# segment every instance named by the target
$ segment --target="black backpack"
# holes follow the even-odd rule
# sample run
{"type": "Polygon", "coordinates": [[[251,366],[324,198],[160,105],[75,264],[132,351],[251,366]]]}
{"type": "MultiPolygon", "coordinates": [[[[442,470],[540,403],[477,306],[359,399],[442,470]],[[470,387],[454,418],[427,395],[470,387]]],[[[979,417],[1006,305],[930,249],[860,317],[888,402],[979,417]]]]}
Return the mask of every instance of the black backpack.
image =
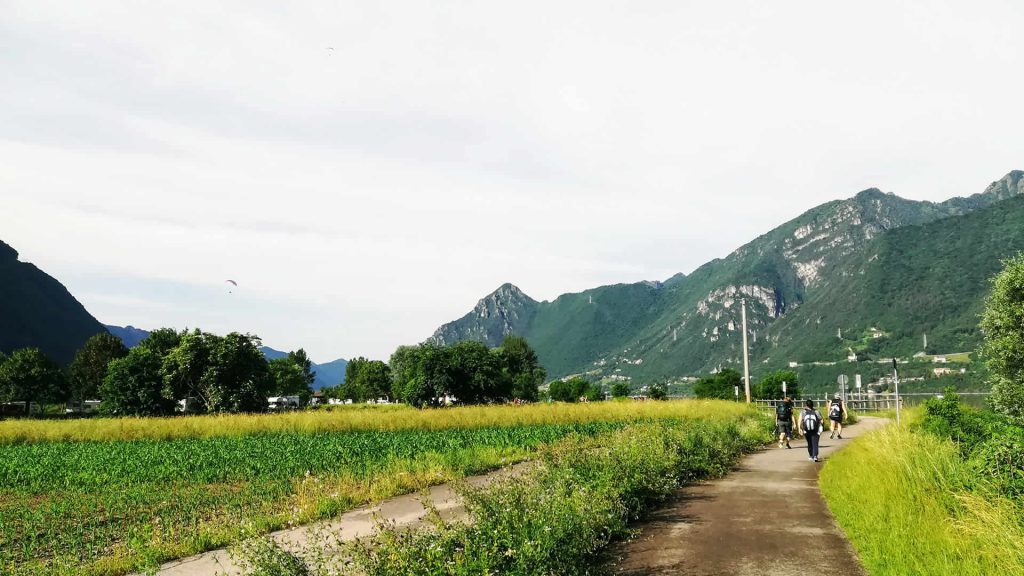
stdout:
{"type": "Polygon", "coordinates": [[[829,414],[830,418],[840,418],[842,414],[842,406],[840,401],[834,401],[830,407],[829,414]]]}
{"type": "Polygon", "coordinates": [[[792,418],[792,407],[784,403],[776,405],[776,415],[777,421],[782,421],[789,422],[792,418]]]}

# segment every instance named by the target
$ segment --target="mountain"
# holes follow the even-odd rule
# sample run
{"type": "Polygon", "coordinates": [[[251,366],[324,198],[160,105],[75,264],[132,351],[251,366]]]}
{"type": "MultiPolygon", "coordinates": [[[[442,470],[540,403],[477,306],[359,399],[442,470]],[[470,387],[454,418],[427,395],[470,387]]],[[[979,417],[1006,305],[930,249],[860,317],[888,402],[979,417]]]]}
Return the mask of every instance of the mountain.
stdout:
{"type": "Polygon", "coordinates": [[[92,336],[103,332],[104,328],[68,291],[62,284],[33,265],[19,261],[17,251],[0,240],[0,352],[8,353],[16,349],[26,347],[37,347],[54,360],[63,364],[69,363],[78,349],[92,336]]]}
{"type": "MultiPolygon", "coordinates": [[[[333,386],[344,382],[347,359],[338,359],[324,364],[311,363],[315,374],[313,389],[318,390],[324,387],[333,386]]],[[[111,325],[105,325],[108,331],[122,340],[125,345],[130,348],[135,346],[149,335],[149,331],[130,326],[122,327],[111,325]]],[[[260,350],[268,360],[272,360],[287,357],[288,353],[263,345],[260,350]]]]}
{"type": "Polygon", "coordinates": [[[126,347],[131,348],[137,345],[149,335],[149,331],[129,326],[122,327],[111,325],[104,325],[108,332],[119,338],[126,347]]]}
{"type": "Polygon", "coordinates": [[[439,328],[429,340],[443,345],[462,339],[477,339],[496,346],[505,334],[521,334],[532,344],[551,377],[584,372],[594,376],[628,376],[638,383],[704,373],[726,366],[741,366],[740,299],[746,299],[754,371],[786,365],[791,361],[844,361],[849,350],[879,354],[907,350],[929,329],[929,342],[942,351],[961,350],[978,343],[975,317],[984,289],[984,279],[994,272],[1000,259],[1015,253],[1018,231],[999,215],[1013,213],[1024,191],[1024,172],[1014,171],[975,195],[939,203],[911,201],[873,188],[817,207],[751,241],[724,258],[711,261],[686,276],[678,275],[665,281],[605,286],[539,303],[508,283],[480,301],[469,315],[439,328]],[[885,334],[868,345],[861,338],[867,333],[885,334]]]}

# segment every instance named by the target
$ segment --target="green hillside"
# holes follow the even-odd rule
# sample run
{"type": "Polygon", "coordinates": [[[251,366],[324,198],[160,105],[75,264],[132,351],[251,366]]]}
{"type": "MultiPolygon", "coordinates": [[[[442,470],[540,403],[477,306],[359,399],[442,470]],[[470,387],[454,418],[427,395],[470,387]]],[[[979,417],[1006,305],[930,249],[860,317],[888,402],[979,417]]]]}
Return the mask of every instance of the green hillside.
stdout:
{"type": "Polygon", "coordinates": [[[0,240],[0,351],[7,353],[22,347],[38,347],[55,361],[66,364],[73,358],[74,354],[89,337],[107,331],[67,290],[63,285],[31,264],[18,262],[18,252],[0,240]]]}
{"type": "Polygon", "coordinates": [[[552,377],[584,372],[594,376],[629,376],[636,384],[697,374],[741,363],[740,301],[746,299],[754,373],[795,362],[846,360],[849,348],[862,354],[912,353],[925,330],[940,351],[973,346],[977,339],[974,323],[986,279],[1001,259],[1013,252],[1018,233],[1012,226],[1024,187],[1024,172],[1015,171],[990,185],[983,193],[939,203],[911,201],[870,188],[849,199],[824,203],[743,246],[725,258],[713,260],[686,276],[679,275],[665,282],[607,286],[538,303],[508,284],[481,301],[472,313],[439,329],[431,339],[439,344],[474,338],[495,346],[506,333],[526,336],[552,377]],[[886,336],[874,339],[871,327],[886,336]]]}

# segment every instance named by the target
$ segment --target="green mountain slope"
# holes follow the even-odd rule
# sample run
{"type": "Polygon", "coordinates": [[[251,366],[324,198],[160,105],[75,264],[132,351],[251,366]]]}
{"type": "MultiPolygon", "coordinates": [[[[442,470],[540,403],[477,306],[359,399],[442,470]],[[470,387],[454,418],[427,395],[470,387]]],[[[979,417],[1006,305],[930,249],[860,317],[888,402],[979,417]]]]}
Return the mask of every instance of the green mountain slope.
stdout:
{"type": "MultiPolygon", "coordinates": [[[[889,245],[885,262],[911,257],[919,260],[922,272],[955,266],[928,262],[933,258],[962,258],[947,252],[917,248],[902,256],[897,249],[906,241],[899,235],[885,245],[890,234],[906,229],[927,228],[926,235],[949,232],[951,222],[1024,192],[1024,173],[1016,171],[989,186],[984,193],[939,203],[911,201],[870,188],[849,199],[822,204],[747,244],[726,257],[707,263],[686,277],[678,276],[665,282],[607,286],[577,294],[564,295],[552,302],[538,303],[508,284],[481,302],[471,314],[438,330],[431,341],[447,343],[462,339],[478,339],[495,346],[505,333],[521,334],[529,340],[552,377],[584,372],[596,376],[621,375],[640,382],[697,374],[741,362],[740,299],[746,300],[756,370],[798,359],[837,360],[870,326],[910,335],[924,328],[933,330],[937,337],[963,329],[963,318],[957,315],[960,328],[953,328],[953,311],[941,311],[942,321],[928,325],[935,313],[903,313],[902,287],[890,285],[886,272],[868,273],[868,260],[889,245]],[[872,303],[893,301],[886,318],[873,308],[853,312],[849,303],[859,300],[872,303]],[[836,338],[840,328],[847,332],[849,342],[836,338]],[[876,276],[885,279],[863,284],[876,276]]],[[[936,306],[952,308],[959,287],[936,306]]],[[[980,235],[989,223],[971,220],[970,228],[980,235]]],[[[976,291],[966,291],[964,297],[978,299],[976,291]]],[[[988,259],[1004,257],[994,248],[988,259]]],[[[965,345],[975,336],[963,335],[965,345]]],[[[979,279],[987,273],[978,267],[979,279]]],[[[880,254],[870,264],[883,261],[880,254]]]]}
{"type": "Polygon", "coordinates": [[[93,335],[105,332],[105,328],[56,280],[32,265],[18,261],[18,252],[0,240],[0,351],[7,353],[22,347],[38,347],[55,361],[65,364],[70,362],[77,350],[93,335]]]}

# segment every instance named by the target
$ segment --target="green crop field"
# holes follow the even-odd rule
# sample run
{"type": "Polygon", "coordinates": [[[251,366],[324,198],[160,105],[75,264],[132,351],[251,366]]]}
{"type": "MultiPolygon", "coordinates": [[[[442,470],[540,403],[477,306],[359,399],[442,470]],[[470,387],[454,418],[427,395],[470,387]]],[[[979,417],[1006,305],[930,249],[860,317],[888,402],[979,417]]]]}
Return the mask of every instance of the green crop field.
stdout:
{"type": "Polygon", "coordinates": [[[549,405],[428,410],[347,410],[278,415],[71,421],[6,421],[0,427],[0,573],[13,575],[42,574],[117,574],[156,566],[159,562],[228,544],[238,538],[244,527],[259,532],[330,516],[358,505],[532,457],[538,447],[570,435],[591,437],[615,430],[630,422],[658,420],[729,420],[746,414],[746,407],[728,403],[698,402],[610,402],[587,406],[549,405]]]}

